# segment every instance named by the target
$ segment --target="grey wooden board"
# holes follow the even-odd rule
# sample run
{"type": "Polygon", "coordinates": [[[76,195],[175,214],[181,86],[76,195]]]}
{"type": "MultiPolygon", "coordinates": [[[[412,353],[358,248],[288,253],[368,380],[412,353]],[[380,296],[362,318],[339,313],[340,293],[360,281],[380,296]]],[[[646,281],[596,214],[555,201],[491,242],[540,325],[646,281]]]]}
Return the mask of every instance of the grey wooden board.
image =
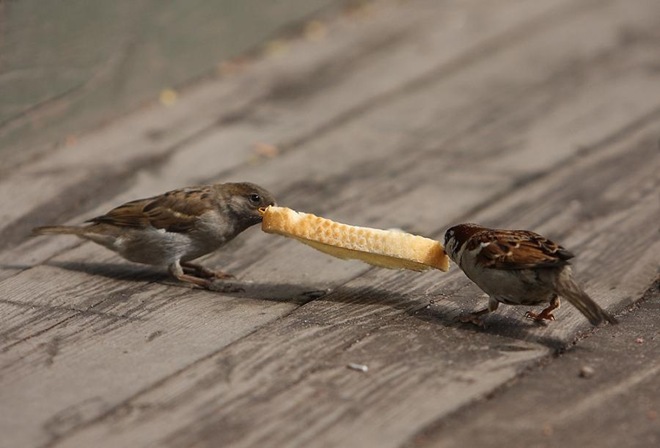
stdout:
{"type": "MultiPolygon", "coordinates": [[[[380,20],[356,31],[354,22],[339,21],[330,28],[332,38],[321,43],[294,42],[290,57],[258,61],[243,75],[200,86],[181,99],[174,108],[151,110],[82,139],[76,147],[57,149],[19,172],[11,172],[0,179],[0,191],[6,191],[0,237],[3,248],[23,240],[31,227],[43,221],[76,217],[81,220],[80,211],[101,212],[119,201],[205,179],[232,176],[234,168],[251,163],[253,144],[261,141],[274,142],[285,148],[301,148],[303,142],[311,136],[340,125],[361,111],[378,107],[378,102],[432,74],[449,70],[464,58],[464,52],[477,52],[486,42],[504,43],[507,28],[525,21],[532,12],[542,15],[549,10],[527,2],[511,4],[508,8],[486,9],[472,2],[468,12],[457,6],[443,9],[441,17],[429,17],[424,10],[384,11],[380,20]],[[485,14],[493,18],[468,33],[462,25],[466,12],[474,13],[476,22],[485,14]],[[412,28],[437,52],[420,51],[418,41],[404,38],[412,28]],[[305,87],[309,80],[317,77],[324,73],[324,83],[315,91],[305,87]],[[279,120],[281,107],[289,113],[286,120],[279,120]],[[98,204],[99,199],[108,200],[105,204],[98,204]],[[403,57],[407,62],[397,67],[403,57]],[[335,64],[340,68],[328,72],[335,64]],[[76,208],[65,206],[75,202],[76,208]]],[[[16,262],[26,251],[22,249],[4,256],[16,262]]]]}
{"type": "Polygon", "coordinates": [[[650,94],[660,77],[653,67],[658,40],[658,5],[650,0],[630,9],[625,2],[503,2],[489,9],[480,2],[438,5],[434,1],[417,1],[414,8],[381,2],[362,28],[338,18],[325,42],[293,42],[289,54],[258,62],[236,77],[202,85],[172,108],[146,111],[21,168],[0,184],[8,204],[3,235],[16,237],[2,253],[0,386],[3,444],[37,446],[59,441],[62,445],[148,443],[183,445],[219,441],[248,445],[260,440],[284,446],[310,443],[395,445],[408,439],[424,426],[485,395],[568,342],[586,322],[566,305],[559,321],[542,330],[519,320],[525,309],[507,309],[492,318],[487,334],[450,323],[460,310],[479,306],[483,298],[458,272],[418,274],[371,270],[362,264],[331,259],[298,244],[252,230],[207,262],[237,274],[245,293],[194,291],[174,285],[155,269],[131,265],[98,247],[64,238],[22,240],[22,233],[37,221],[61,217],[79,222],[124,200],[210,179],[250,179],[273,189],[282,204],[356,224],[403,228],[439,238],[448,224],[463,219],[534,228],[557,238],[580,254],[576,264],[582,280],[603,305],[616,308],[639,297],[657,273],[657,127],[660,99],[650,94]],[[262,140],[283,148],[280,157],[255,160],[251,145],[262,140]],[[344,369],[347,362],[369,363],[367,375],[344,369]],[[315,83],[303,81],[329,67],[341,67],[315,83]],[[427,310],[429,299],[442,298],[427,310]]]}
{"type": "MultiPolygon", "coordinates": [[[[556,349],[571,343],[577,331],[589,326],[577,311],[566,306],[559,315],[560,321],[544,328],[523,321],[524,309],[512,307],[490,318],[488,330],[480,331],[452,323],[459,311],[478,306],[473,299],[480,294],[460,276],[431,273],[422,275],[373,270],[320,299],[307,304],[291,314],[222,349],[202,361],[125,402],[63,442],[64,446],[83,445],[102,440],[106,447],[134,442],[183,447],[203,440],[238,446],[308,446],[312,444],[332,446],[398,446],[427,424],[491,393],[556,349]],[[366,375],[345,368],[352,361],[370,366],[366,375]]],[[[621,303],[641,296],[656,274],[660,241],[651,243],[658,215],[656,200],[658,157],[648,169],[642,168],[655,149],[647,143],[657,128],[651,127],[606,147],[552,175],[544,176],[526,189],[510,193],[509,207],[497,209],[497,219],[525,221],[529,202],[564,200],[566,176],[588,177],[607,174],[604,166],[616,167],[631,159],[638,170],[628,169],[608,187],[609,205],[602,204],[589,223],[600,227],[596,237],[577,246],[580,252],[592,256],[598,268],[582,270],[582,278],[602,304],[621,303]],[[647,247],[632,246],[622,233],[632,230],[647,247]],[[635,183],[653,185],[637,203],[626,199],[642,190],[635,183]],[[612,289],[612,274],[620,263],[627,267],[612,289]],[[610,235],[610,245],[602,245],[601,235],[610,235]],[[619,254],[615,261],[610,251],[619,254]]],[[[574,223],[561,215],[549,219],[539,214],[534,219],[545,219],[558,233],[577,234],[574,223]]],[[[599,195],[604,183],[595,181],[580,192],[592,196],[599,195]]]]}
{"type": "Polygon", "coordinates": [[[569,446],[632,447],[651,447],[660,444],[660,426],[658,422],[660,407],[660,330],[657,324],[660,314],[660,283],[656,282],[642,302],[620,317],[621,325],[601,331],[584,339],[573,349],[548,363],[531,369],[509,386],[497,391],[484,400],[462,410],[449,418],[438,421],[409,439],[405,446],[418,448],[429,447],[454,447],[477,446],[483,447],[524,446],[563,447],[569,446]],[[585,376],[580,373],[586,367],[591,368],[594,376],[585,376]]]}
{"type": "Polygon", "coordinates": [[[307,17],[325,10],[338,10],[345,2],[330,0],[241,0],[178,0],[165,3],[155,0],[95,3],[84,0],[65,0],[57,3],[35,0],[3,1],[0,7],[0,20],[3,24],[0,51],[2,62],[0,69],[0,151],[4,170],[14,166],[7,157],[11,152],[11,161],[26,161],[94,127],[99,127],[130,109],[136,109],[156,100],[160,91],[167,88],[181,88],[192,79],[213,75],[220,63],[248,51],[257,52],[264,41],[286,30],[302,29],[307,17]]]}

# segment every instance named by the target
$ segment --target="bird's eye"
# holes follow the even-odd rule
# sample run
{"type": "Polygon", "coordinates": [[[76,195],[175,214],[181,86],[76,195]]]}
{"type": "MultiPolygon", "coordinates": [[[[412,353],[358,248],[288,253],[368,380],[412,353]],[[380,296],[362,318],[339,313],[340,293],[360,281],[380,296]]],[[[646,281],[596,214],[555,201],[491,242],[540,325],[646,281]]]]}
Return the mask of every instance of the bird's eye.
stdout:
{"type": "Polygon", "coordinates": [[[261,197],[259,194],[253,193],[249,195],[249,199],[251,203],[256,204],[260,204],[261,202],[261,197]]]}

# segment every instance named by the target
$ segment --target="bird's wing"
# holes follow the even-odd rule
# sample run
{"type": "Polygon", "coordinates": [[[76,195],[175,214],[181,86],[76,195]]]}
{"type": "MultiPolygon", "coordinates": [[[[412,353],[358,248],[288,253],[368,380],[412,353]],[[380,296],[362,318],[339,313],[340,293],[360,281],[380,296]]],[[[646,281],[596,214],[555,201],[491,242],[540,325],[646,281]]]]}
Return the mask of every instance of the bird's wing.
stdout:
{"type": "Polygon", "coordinates": [[[473,250],[478,246],[482,247],[476,262],[487,268],[506,269],[523,269],[560,266],[568,264],[568,260],[575,256],[561,246],[534,232],[521,230],[512,231],[502,230],[487,230],[474,235],[469,243],[472,247],[467,249],[473,250]]]}
{"type": "Polygon", "coordinates": [[[211,187],[205,186],[203,187],[193,187],[171,191],[161,195],[129,202],[117,207],[106,214],[89,220],[94,223],[105,223],[121,227],[142,228],[153,227],[157,229],[163,229],[170,232],[186,232],[193,229],[202,214],[213,209],[211,187]]]}

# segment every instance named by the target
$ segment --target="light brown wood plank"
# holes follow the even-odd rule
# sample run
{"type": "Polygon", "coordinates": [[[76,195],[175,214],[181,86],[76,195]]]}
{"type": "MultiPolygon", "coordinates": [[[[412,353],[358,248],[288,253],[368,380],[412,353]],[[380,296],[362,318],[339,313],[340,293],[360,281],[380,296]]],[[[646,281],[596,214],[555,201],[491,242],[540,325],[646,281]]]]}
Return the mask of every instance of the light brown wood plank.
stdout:
{"type": "MultiPolygon", "coordinates": [[[[411,210],[411,212],[401,214],[405,216],[415,217],[409,221],[404,221],[394,222],[395,225],[403,227],[410,227],[414,223],[416,228],[422,231],[427,231],[435,226],[437,221],[437,215],[433,209],[429,209],[428,215],[429,219],[424,220],[424,215],[415,211],[417,207],[414,203],[411,204],[407,197],[408,191],[404,188],[412,188],[404,184],[407,183],[419,183],[420,177],[414,176],[410,176],[408,179],[404,178],[400,179],[404,187],[403,191],[404,195],[400,193],[393,195],[392,202],[386,202],[382,204],[378,204],[379,208],[376,208],[376,216],[380,215],[384,218],[374,222],[378,225],[384,226],[392,224],[390,216],[383,210],[380,208],[393,206],[399,209],[408,201],[408,206],[411,210]],[[424,227],[420,227],[420,220],[428,224],[424,227]]],[[[238,258],[239,263],[244,258],[250,261],[250,262],[260,260],[261,264],[253,267],[256,269],[262,269],[263,264],[274,264],[273,259],[278,260],[280,256],[288,250],[297,250],[288,248],[292,245],[290,244],[286,247],[282,244],[278,244],[278,248],[283,248],[283,253],[278,253],[276,257],[270,258],[261,256],[259,251],[249,251],[255,255],[249,255],[244,253],[245,251],[241,249],[240,252],[241,257],[238,258]]],[[[431,157],[427,161],[426,153],[424,159],[423,166],[418,168],[423,170],[428,169],[428,171],[435,170],[441,172],[445,170],[442,164],[447,155],[443,153],[439,155],[429,154],[427,155],[431,157]],[[434,165],[435,162],[438,165],[434,165]]],[[[274,162],[274,163],[281,162],[280,166],[275,166],[275,168],[281,168],[283,172],[287,163],[289,167],[294,167],[299,164],[302,165],[308,159],[309,153],[304,154],[300,153],[296,154],[292,154],[291,157],[284,157],[274,162]]],[[[354,214],[356,206],[352,206],[348,200],[352,194],[352,190],[348,191],[349,196],[348,198],[338,190],[337,198],[330,198],[334,201],[347,203],[339,211],[347,216],[345,219],[350,219],[349,216],[354,214]]],[[[303,276],[311,276],[318,271],[317,264],[310,265],[304,258],[298,257],[299,256],[289,257],[295,260],[300,260],[301,269],[303,269],[303,276]],[[304,270],[305,265],[307,269],[304,270]]],[[[474,194],[479,189],[491,189],[495,185],[490,181],[494,180],[486,178],[483,183],[478,183],[474,186],[473,198],[477,197],[474,194]]],[[[359,191],[362,194],[367,191],[373,191],[378,194],[377,190],[366,188],[366,185],[360,183],[363,182],[372,182],[371,178],[364,180],[356,180],[355,183],[356,188],[355,191],[359,191]]],[[[306,202],[310,202],[314,201],[319,202],[323,201],[324,209],[325,208],[333,205],[333,203],[326,200],[325,201],[320,197],[311,196],[311,201],[308,197],[306,202]]],[[[470,204],[470,201],[461,201],[453,205],[457,211],[463,209],[470,204]]],[[[391,154],[395,154],[398,148],[395,144],[388,147],[381,147],[382,150],[386,149],[390,152],[381,155],[387,156],[391,154]]],[[[356,158],[355,163],[350,166],[348,170],[354,173],[356,170],[356,166],[363,163],[363,159],[356,158]]],[[[326,183],[330,185],[334,183],[343,182],[343,179],[335,180],[333,181],[332,176],[323,179],[323,182],[318,183],[326,183]]],[[[324,147],[317,147],[313,149],[323,158],[324,147]]],[[[344,268],[343,272],[339,278],[344,274],[345,278],[350,278],[349,269],[344,268]]],[[[570,143],[555,142],[557,146],[566,147],[570,147],[570,143]]],[[[371,154],[367,154],[364,160],[369,159],[376,160],[371,154]]],[[[337,279],[337,277],[330,279],[326,279],[326,285],[337,279]]],[[[422,187],[424,192],[429,191],[434,187],[422,187]]],[[[300,178],[304,179],[310,173],[303,173],[300,178]]],[[[326,156],[329,162],[337,153],[333,153],[330,158],[326,156]]],[[[425,171],[425,175],[431,176],[435,174],[425,171]]],[[[292,284],[300,280],[300,276],[291,282],[292,284]]],[[[416,191],[412,191],[411,194],[415,195],[421,195],[416,191]]],[[[342,264],[336,261],[334,266],[342,266],[342,264]]],[[[503,187],[509,184],[505,182],[501,182],[503,187]]],[[[302,252],[303,254],[306,249],[296,249],[302,252]]],[[[508,117],[504,117],[503,122],[506,123],[508,117]]],[[[22,281],[30,282],[27,278],[24,278],[22,281]]],[[[332,269],[328,270],[327,269],[323,272],[332,272],[332,269]]],[[[409,101],[403,101],[405,107],[409,101]]],[[[415,160],[406,162],[409,164],[416,161],[415,160]]],[[[531,101],[536,101],[536,99],[532,96],[531,101]]],[[[278,169],[275,169],[274,172],[282,172],[278,169]]],[[[485,163],[489,164],[490,160],[486,160],[485,163]]],[[[376,115],[376,120],[379,118],[377,113],[376,115]]],[[[451,183],[455,181],[455,179],[451,179],[451,183]]],[[[504,177],[499,175],[500,180],[504,177]]],[[[446,206],[443,211],[447,212],[446,206]]],[[[421,165],[418,161],[416,165],[421,165]]],[[[293,180],[296,182],[301,182],[298,180],[293,180]]],[[[381,166],[384,162],[380,161],[381,166]]],[[[417,97],[412,99],[416,101],[417,97]]],[[[450,159],[451,163],[455,161],[450,159]]],[[[299,267],[294,265],[293,268],[299,267]]],[[[245,260],[242,264],[246,264],[245,260]]],[[[433,117],[429,117],[430,120],[433,117]]],[[[269,173],[272,170],[268,170],[269,173]]],[[[451,215],[453,213],[447,213],[451,215]]],[[[369,220],[373,222],[373,219],[369,220]]],[[[444,221],[449,223],[450,221],[444,221]]],[[[63,281],[67,281],[65,278],[63,281]]]]}
{"type": "MultiPolygon", "coordinates": [[[[342,278],[347,279],[355,275],[351,270],[351,266],[346,266],[340,263],[335,263],[333,269],[325,269],[326,263],[325,259],[318,258],[316,262],[305,261],[304,257],[300,258],[297,258],[304,269],[302,269],[297,277],[293,277],[289,276],[290,281],[289,285],[292,285],[302,281],[309,283],[310,278],[318,277],[320,272],[325,272],[324,284],[321,285],[321,289],[325,286],[330,285],[342,278]],[[331,274],[335,272],[340,276],[331,274]]],[[[17,336],[18,338],[8,343],[13,344],[20,340],[21,337],[31,337],[31,335],[38,331],[39,326],[33,321],[29,322],[33,325],[24,326],[19,322],[15,322],[13,326],[20,328],[24,327],[27,334],[22,336],[17,336]]],[[[18,283],[22,283],[29,284],[36,281],[39,286],[39,279],[44,275],[38,270],[31,272],[26,276],[23,276],[15,281],[18,283]]],[[[65,283],[69,282],[77,284],[86,284],[87,280],[74,280],[63,278],[61,280],[65,283]]],[[[76,298],[67,293],[65,288],[63,292],[69,304],[74,304],[76,298]]],[[[65,257],[64,262],[70,263],[75,261],[81,259],[75,252],[71,256],[74,258],[69,258],[65,257]]],[[[38,301],[33,301],[31,295],[23,295],[24,298],[27,298],[29,303],[36,305],[38,301]]],[[[308,156],[309,155],[305,155],[297,158],[298,163],[304,163],[308,156]]],[[[43,298],[49,301],[51,300],[47,288],[42,296],[43,298]]],[[[179,167],[178,160],[174,160],[172,171],[176,171],[179,167]]],[[[32,255],[31,247],[21,247],[22,250],[32,255]]],[[[62,239],[53,239],[53,244],[62,244],[62,239]]],[[[88,262],[94,263],[97,260],[92,256],[87,258],[88,262]]],[[[280,274],[276,266],[273,277],[277,278],[280,274]]],[[[311,287],[312,292],[320,287],[316,284],[311,287]]],[[[81,300],[86,300],[85,295],[76,297],[81,300]]],[[[296,269],[295,265],[289,265],[289,269],[296,269]]],[[[317,152],[322,151],[326,151],[322,148],[318,148],[317,152]]],[[[396,150],[396,147],[392,147],[391,151],[396,150]]],[[[279,257],[277,254],[273,258],[277,259],[279,257]]],[[[91,249],[90,254],[92,254],[94,249],[91,249]]],[[[100,257],[106,257],[103,253],[100,257]]],[[[49,321],[44,325],[50,325],[49,321]]],[[[364,266],[360,268],[364,271],[364,266]]],[[[303,249],[302,254],[306,253],[303,249]]],[[[356,163],[360,163],[359,159],[356,163]]],[[[72,244],[67,242],[64,244],[72,244]]],[[[289,251],[293,249],[285,249],[289,251]]],[[[256,258],[264,258],[260,256],[256,258]]],[[[260,277],[264,277],[262,273],[260,277]]],[[[268,285],[272,287],[272,283],[268,285]]],[[[68,319],[69,315],[65,317],[68,319]]],[[[185,154],[183,158],[185,160],[185,154]]],[[[241,248],[241,254],[243,251],[241,248]]]]}
{"type": "MultiPolygon", "coordinates": [[[[375,269],[330,294],[304,306],[280,320],[244,338],[123,404],[83,430],[71,432],[58,446],[72,446],[100,441],[107,446],[128,443],[185,446],[208,443],[237,446],[302,446],[317,445],[397,446],[429,423],[487,395],[558,348],[570,343],[578,332],[589,325],[577,311],[566,306],[553,324],[543,327],[524,320],[522,307],[507,307],[489,319],[489,329],[481,331],[451,322],[460,308],[471,308],[479,291],[455,271],[448,275],[432,273],[419,275],[375,269]],[[370,366],[366,374],[345,368],[352,361],[370,366]]],[[[647,124],[605,145],[512,193],[473,217],[495,221],[546,222],[546,227],[574,242],[580,258],[601,260],[597,268],[581,270],[580,276],[603,306],[619,306],[640,296],[656,276],[655,269],[660,261],[660,241],[647,239],[656,234],[658,173],[660,160],[650,143],[655,138],[657,126],[647,124]],[[551,217],[528,214],[528,203],[565,201],[569,189],[573,195],[605,199],[580,229],[560,214],[551,217]],[[568,177],[596,180],[570,188],[565,184],[568,177]],[[618,277],[614,290],[610,280],[624,262],[628,275],[618,277]],[[644,244],[630,244],[625,235],[635,233],[644,244]],[[609,171],[624,167],[618,177],[608,177],[609,171]]],[[[608,326],[600,332],[616,331],[608,326]]]]}
{"type": "Polygon", "coordinates": [[[199,76],[211,75],[221,62],[259,46],[282,28],[297,27],[312,13],[332,14],[346,2],[339,0],[245,0],[238,3],[201,0],[177,0],[166,4],[148,1],[142,2],[73,3],[49,4],[27,2],[4,4],[0,12],[3,21],[1,102],[0,107],[0,172],[12,170],[21,163],[51,149],[71,135],[90,130],[158,98],[161,89],[199,81],[199,76]],[[49,23],[57,23],[57,28],[51,28],[49,23]]]}
{"type": "MultiPolygon", "coordinates": [[[[484,51],[460,65],[460,71],[426,70],[429,79],[397,90],[374,107],[347,114],[345,121],[335,122],[339,108],[318,122],[305,118],[329,100],[330,93],[345,92],[336,102],[353,96],[353,88],[367,84],[346,83],[312,96],[312,100],[272,100],[283,118],[263,121],[270,114],[255,112],[250,119],[223,127],[177,148],[159,172],[142,172],[121,197],[162,185],[164,180],[213,176],[218,170],[205,163],[218,146],[241,148],[227,175],[258,180],[278,192],[288,205],[354,223],[387,227],[396,226],[436,235],[454,220],[512,191],[527,178],[573,161],[579,145],[591,145],[630,122],[656,108],[659,101],[647,92],[658,80],[657,74],[639,69],[653,62],[656,42],[651,35],[621,47],[617,37],[622,29],[633,27],[648,34],[656,26],[650,14],[624,10],[623,2],[609,2],[606,10],[565,9],[532,32],[526,27],[527,40],[508,39],[491,53],[484,51]],[[245,163],[256,129],[264,129],[275,143],[287,149],[281,157],[253,166],[245,163]],[[553,32],[559,32],[572,42],[570,58],[554,49],[553,32]],[[595,33],[586,22],[605,32],[595,33]],[[518,66],[535,67],[522,73],[518,66]],[[623,109],[621,97],[631,101],[623,109]],[[549,55],[538,62],[538,53],[549,55]],[[428,100],[442,97],[444,103],[428,100]],[[542,153],[538,148],[557,150],[542,153]]],[[[255,282],[241,298],[148,283],[161,278],[140,269],[138,279],[131,278],[131,267],[90,244],[63,253],[46,266],[31,269],[4,281],[21,296],[10,306],[46,306],[54,299],[93,312],[87,300],[95,294],[106,313],[121,314],[143,302],[158,304],[139,312],[140,320],[119,319],[111,326],[100,316],[82,313],[62,317],[61,325],[41,334],[51,321],[30,319],[30,326],[19,333],[11,352],[11,367],[22,374],[33,367],[34,375],[11,377],[18,390],[42,381],[47,355],[58,345],[65,356],[56,356],[48,371],[54,380],[37,391],[59,390],[48,409],[21,408],[20,395],[11,396],[16,409],[33,417],[29,427],[43,423],[43,432],[28,434],[36,440],[50,440],[101,417],[131,395],[149,389],[161,379],[212,354],[264,324],[280,318],[306,300],[296,294],[336,287],[368,270],[362,265],[331,260],[297,244],[251,231],[232,247],[209,260],[240,275],[240,279],[255,282]],[[107,390],[84,378],[88,372],[111,372],[123,379],[125,369],[139,361],[159,366],[131,382],[115,380],[107,390]],[[136,347],[136,356],[115,367],[119,350],[108,352],[106,344],[136,347]],[[169,356],[179,339],[157,336],[169,325],[179,330],[184,315],[188,332],[169,356]],[[56,293],[20,294],[21,283],[48,283],[56,293]],[[205,339],[210,305],[221,303],[222,314],[213,317],[214,337],[205,339]],[[126,309],[121,294],[139,283],[137,304],[129,299],[126,309]],[[70,365],[79,365],[83,384],[70,382],[70,365]],[[273,295],[293,299],[294,303],[269,303],[273,295]],[[99,293],[99,280],[118,289],[99,293]],[[90,350],[77,353],[75,346],[85,342],[90,350]],[[86,263],[120,263],[87,268],[86,263]],[[184,356],[177,356],[188,346],[195,346],[184,356]]],[[[378,308],[391,293],[395,305],[400,303],[395,285],[369,290],[391,274],[371,272],[350,289],[371,298],[378,308]]],[[[33,240],[12,253],[35,262],[58,252],[72,242],[33,240]]],[[[405,348],[411,319],[394,308],[392,319],[404,319],[399,327],[371,345],[386,341],[394,349],[405,348]]],[[[504,348],[502,357],[491,361],[503,370],[484,391],[517,373],[507,354],[512,348],[507,332],[495,344],[504,348]]],[[[543,228],[570,237],[568,224],[584,218],[575,206],[560,216],[564,221],[543,228]]],[[[356,296],[350,309],[363,325],[373,325],[372,309],[356,296]]],[[[454,299],[461,304],[477,292],[464,286],[459,275],[451,274],[446,281],[457,285],[454,299]]],[[[549,349],[525,341],[520,359],[536,359],[549,349]]],[[[325,325],[322,303],[305,311],[309,322],[325,325]]],[[[411,286],[412,291],[442,290],[430,273],[422,285],[411,286]]],[[[424,324],[419,337],[434,340],[437,324],[424,324]]],[[[459,307],[450,300],[434,312],[452,315],[459,307]]],[[[646,282],[646,272],[637,269],[628,281],[646,282]]],[[[476,347],[488,347],[492,334],[476,339],[476,347]]],[[[330,336],[331,341],[355,338],[355,334],[330,336]]],[[[438,366],[429,351],[426,355],[432,372],[438,366]]],[[[312,346],[302,346],[297,356],[305,358],[312,346]]],[[[619,303],[620,295],[606,297],[605,303],[619,303]]],[[[505,223],[504,218],[485,214],[483,218],[505,223]]],[[[583,321],[568,311],[574,326],[583,321]]],[[[442,336],[455,340],[462,331],[442,336]]],[[[406,360],[415,365],[414,350],[406,360]]],[[[341,363],[337,379],[346,374],[341,363]]],[[[463,398],[457,396],[452,405],[458,406],[463,398]]],[[[392,409],[396,420],[401,409],[392,409]]],[[[350,330],[352,322],[340,323],[350,330]]],[[[386,378],[397,378],[398,370],[386,378]]]]}
{"type": "Polygon", "coordinates": [[[469,406],[448,418],[431,425],[410,439],[405,446],[418,448],[429,447],[463,447],[467,446],[498,447],[506,445],[515,439],[517,445],[558,447],[562,446],[649,447],[657,445],[660,441],[657,417],[660,406],[660,345],[657,341],[660,334],[658,323],[660,316],[660,282],[646,293],[644,300],[620,318],[620,325],[607,331],[600,331],[581,341],[579,345],[552,362],[526,372],[516,383],[497,391],[495,395],[469,406]],[[585,377],[580,374],[584,367],[592,368],[593,375],[585,377]]]}
{"type": "MultiPolygon", "coordinates": [[[[253,161],[253,146],[259,142],[276,143],[284,148],[298,147],[310,137],[347,120],[364,109],[375,107],[381,97],[387,98],[392,90],[415,82],[419,78],[461,60],[462,55],[494,39],[495,47],[508,42],[506,31],[571,2],[565,1],[542,7],[531,1],[511,0],[489,8],[474,0],[466,4],[448,4],[440,13],[431,0],[419,0],[414,8],[405,8],[395,2],[385,2],[376,9],[376,14],[359,29],[353,20],[335,19],[329,30],[332,37],[320,42],[292,41],[286,56],[255,61],[241,74],[187,90],[173,108],[153,108],[80,139],[75,146],[58,148],[27,165],[4,174],[0,180],[4,212],[0,230],[0,248],[9,248],[24,240],[31,227],[48,221],[79,220],[123,201],[210,179],[217,180],[232,176],[232,170],[253,161]],[[300,112],[282,121],[278,118],[294,109],[300,112]]],[[[19,249],[4,256],[0,261],[33,262],[19,249]]]]}

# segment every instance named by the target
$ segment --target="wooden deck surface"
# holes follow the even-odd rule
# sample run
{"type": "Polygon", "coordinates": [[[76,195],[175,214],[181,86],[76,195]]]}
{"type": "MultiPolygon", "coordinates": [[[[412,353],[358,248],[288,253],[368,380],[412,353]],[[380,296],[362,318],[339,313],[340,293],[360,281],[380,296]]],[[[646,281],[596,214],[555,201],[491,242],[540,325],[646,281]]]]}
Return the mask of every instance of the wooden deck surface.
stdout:
{"type": "Polygon", "coordinates": [[[286,38],[236,72],[184,90],[175,105],[149,107],[59,148],[0,171],[0,447],[236,446],[240,447],[615,446],[651,446],[660,443],[660,294],[658,290],[660,199],[660,3],[656,0],[501,0],[495,1],[381,0],[324,21],[325,35],[286,38]],[[455,268],[448,273],[391,271],[334,259],[292,241],[251,229],[204,262],[235,274],[243,291],[188,289],[156,269],[132,264],[100,247],[71,238],[28,238],[31,226],[55,223],[78,223],[129,200],[192,184],[238,180],[254,181],[274,192],[280,204],[351,224],[401,229],[439,239],[450,224],[469,220],[492,226],[527,228],[546,234],[575,252],[577,277],[599,304],[621,317],[621,325],[593,330],[579,312],[566,303],[553,323],[542,327],[524,319],[525,307],[500,307],[484,329],[454,322],[457,314],[483,306],[486,297],[455,268]],[[274,158],[257,150],[263,143],[278,148],[274,158]],[[592,378],[578,377],[584,364],[596,370],[592,378]],[[346,368],[349,362],[367,365],[367,373],[346,368]]]}

